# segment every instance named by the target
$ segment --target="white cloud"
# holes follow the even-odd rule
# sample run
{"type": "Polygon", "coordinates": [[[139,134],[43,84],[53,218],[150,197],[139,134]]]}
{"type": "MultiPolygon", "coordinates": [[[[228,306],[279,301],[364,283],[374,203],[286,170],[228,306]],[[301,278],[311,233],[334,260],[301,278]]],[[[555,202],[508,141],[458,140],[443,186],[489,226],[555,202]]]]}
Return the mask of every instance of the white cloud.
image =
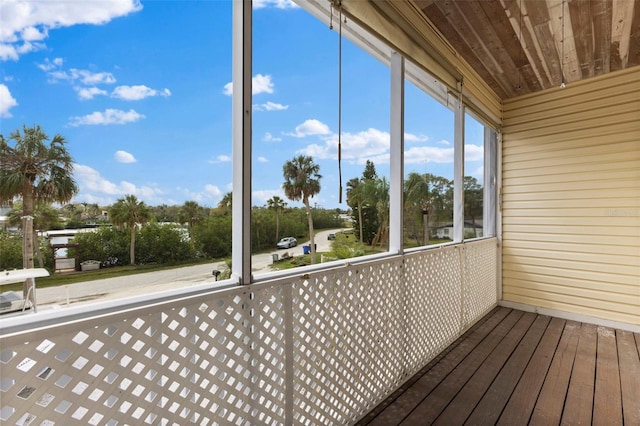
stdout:
{"type": "Polygon", "coordinates": [[[122,163],[134,163],[137,161],[135,157],[130,153],[122,150],[118,150],[114,155],[114,158],[117,162],[122,163]]]}
{"type": "Polygon", "coordinates": [[[89,86],[93,86],[99,84],[112,84],[116,82],[116,79],[112,73],[108,72],[96,72],[82,69],[72,68],[67,71],[62,69],[63,61],[61,58],[56,58],[52,61],[47,58],[44,63],[37,64],[38,68],[47,73],[49,82],[56,83],[62,81],[66,81],[73,84],[78,84],[78,83],[89,86]]]}
{"type": "MultiPolygon", "coordinates": [[[[270,94],[274,92],[274,84],[271,80],[271,75],[266,75],[258,74],[252,77],[252,94],[254,95],[262,93],[268,93],[270,94]]],[[[230,82],[224,85],[223,94],[230,96],[233,94],[233,84],[234,83],[230,82]]]]}
{"type": "Polygon", "coordinates": [[[270,142],[278,142],[282,141],[282,139],[278,137],[274,137],[270,132],[266,132],[262,139],[263,141],[270,142]]]}
{"type": "Polygon", "coordinates": [[[103,204],[109,204],[115,201],[114,198],[119,198],[127,194],[132,194],[150,203],[161,202],[160,196],[164,193],[161,189],[149,186],[138,186],[130,182],[122,181],[119,183],[114,183],[105,178],[96,170],[86,165],[74,164],[73,174],[78,184],[80,189],[79,193],[90,199],[102,200],[103,204]]]}
{"type": "Polygon", "coordinates": [[[257,161],[263,163],[267,163],[269,161],[266,157],[260,156],[257,159],[257,161]]]}
{"type": "Polygon", "coordinates": [[[465,161],[475,161],[480,160],[484,158],[484,147],[482,146],[470,144],[465,144],[464,153],[465,161]]]}
{"type": "MultiPolygon", "coordinates": [[[[373,128],[368,129],[357,133],[343,133],[341,139],[342,159],[359,164],[364,164],[366,160],[370,160],[377,164],[389,164],[390,133],[373,128]]],[[[411,147],[405,150],[405,164],[419,164],[431,162],[436,163],[452,163],[454,159],[453,147],[437,147],[424,145],[411,147]]],[[[298,151],[300,153],[321,159],[337,159],[338,153],[338,134],[331,133],[327,135],[320,135],[321,143],[313,143],[298,151]]],[[[483,146],[465,145],[465,161],[475,161],[483,158],[483,146]]],[[[417,137],[409,134],[414,141],[429,139],[425,136],[417,137]]],[[[297,128],[296,134],[300,133],[297,128]]]]}
{"type": "Polygon", "coordinates": [[[415,135],[410,133],[406,133],[405,132],[404,137],[405,142],[425,142],[429,141],[429,140],[428,136],[422,135],[415,135]]]}
{"type": "Polygon", "coordinates": [[[128,111],[124,111],[116,109],[107,109],[103,112],[97,111],[87,115],[78,117],[78,116],[70,118],[70,125],[74,127],[82,125],[99,125],[120,124],[124,124],[138,121],[146,117],[132,109],[128,111]]]}
{"type": "MultiPolygon", "coordinates": [[[[350,133],[343,133],[341,138],[342,152],[342,158],[346,160],[355,160],[359,158],[368,158],[388,152],[390,144],[390,136],[388,132],[384,132],[373,128],[368,129],[354,134],[350,133]]],[[[312,144],[299,151],[302,153],[323,159],[331,158],[336,160],[338,149],[338,134],[331,134],[324,138],[324,145],[312,144]]]]}
{"type": "Polygon", "coordinates": [[[210,184],[206,184],[201,191],[192,191],[186,188],[182,188],[178,187],[177,189],[183,193],[188,200],[193,200],[200,203],[215,200],[221,196],[222,192],[217,185],[210,184]]]}
{"type": "Polygon", "coordinates": [[[150,88],[144,85],[140,85],[128,86],[122,85],[124,86],[119,86],[114,89],[111,95],[112,97],[125,100],[139,100],[143,99],[147,97],[160,96],[170,96],[171,92],[167,89],[160,91],[150,88]]]}
{"type": "Polygon", "coordinates": [[[73,68],[69,70],[69,74],[64,72],[60,75],[62,79],[67,79],[71,81],[75,81],[77,80],[86,85],[105,84],[112,84],[116,82],[115,78],[112,73],[106,72],[94,72],[87,70],[82,70],[73,68]]]}
{"type": "Polygon", "coordinates": [[[264,8],[273,7],[279,9],[289,9],[298,8],[299,6],[291,0],[253,0],[253,9],[260,9],[264,8]]]}
{"type": "Polygon", "coordinates": [[[52,70],[57,68],[61,68],[63,64],[63,59],[59,57],[52,60],[48,58],[46,58],[44,63],[42,64],[37,64],[37,67],[43,71],[48,72],[52,70]]]}
{"type": "Polygon", "coordinates": [[[92,99],[96,96],[101,95],[107,95],[108,93],[104,90],[100,89],[96,87],[89,87],[83,88],[79,87],[75,87],[76,92],[78,93],[78,97],[83,100],[88,100],[92,99]]]}
{"type": "Polygon", "coordinates": [[[115,18],[123,16],[141,10],[142,6],[138,0],[117,0],[101,2],[85,1],[62,2],[56,1],[3,0],[0,4],[0,60],[17,60],[21,54],[47,47],[41,42],[47,38],[50,30],[80,24],[88,24],[99,25],[104,24],[115,18]]]}
{"type": "Polygon", "coordinates": [[[12,114],[10,113],[10,109],[18,105],[17,101],[11,94],[7,86],[3,84],[0,84],[0,117],[7,118],[12,117],[12,114]]]}
{"type": "Polygon", "coordinates": [[[314,119],[308,119],[299,125],[295,128],[295,132],[291,133],[284,133],[287,135],[301,138],[303,137],[317,135],[326,135],[331,133],[329,127],[325,124],[318,120],[314,119]]]}
{"type": "Polygon", "coordinates": [[[255,104],[253,105],[253,109],[257,111],[274,111],[287,110],[289,106],[287,105],[283,105],[281,104],[268,101],[268,102],[261,104],[255,104]]]}
{"type": "Polygon", "coordinates": [[[429,162],[440,163],[452,163],[454,159],[454,148],[443,148],[427,146],[423,146],[419,147],[414,147],[405,151],[405,164],[417,164],[429,162]]]}
{"type": "Polygon", "coordinates": [[[229,162],[231,161],[231,157],[227,155],[219,155],[216,157],[208,161],[209,164],[216,164],[220,163],[229,162]]]}
{"type": "Polygon", "coordinates": [[[273,190],[260,190],[252,191],[252,206],[263,206],[267,204],[267,200],[271,199],[274,196],[278,196],[290,202],[286,197],[281,189],[277,189],[273,190]]]}
{"type": "Polygon", "coordinates": [[[266,75],[258,74],[252,78],[252,94],[269,93],[273,93],[274,89],[274,85],[271,79],[271,75],[266,75]]]}

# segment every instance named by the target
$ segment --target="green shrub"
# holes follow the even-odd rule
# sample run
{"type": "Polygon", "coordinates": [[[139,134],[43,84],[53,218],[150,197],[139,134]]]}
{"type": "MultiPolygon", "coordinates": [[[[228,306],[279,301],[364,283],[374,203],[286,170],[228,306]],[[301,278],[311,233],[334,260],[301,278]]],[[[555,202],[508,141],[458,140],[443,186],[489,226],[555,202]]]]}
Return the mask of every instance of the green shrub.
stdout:
{"type": "Polygon", "coordinates": [[[21,235],[11,234],[5,231],[0,231],[0,270],[22,268],[23,263],[22,254],[22,239],[21,235]]]}
{"type": "Polygon", "coordinates": [[[160,225],[156,223],[151,223],[142,227],[136,239],[136,257],[137,263],[143,264],[154,263],[170,263],[189,259],[195,257],[195,250],[189,240],[188,235],[184,229],[177,225],[160,225]]]}

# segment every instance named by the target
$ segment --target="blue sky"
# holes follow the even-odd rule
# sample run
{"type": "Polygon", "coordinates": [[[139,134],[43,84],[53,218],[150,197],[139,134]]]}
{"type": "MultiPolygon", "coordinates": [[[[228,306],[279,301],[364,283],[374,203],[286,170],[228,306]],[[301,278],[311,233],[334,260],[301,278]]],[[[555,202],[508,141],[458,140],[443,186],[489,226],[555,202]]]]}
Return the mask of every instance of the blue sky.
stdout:
{"type": "MultiPolygon", "coordinates": [[[[142,1],[122,0],[90,2],[2,0],[0,14],[0,133],[6,136],[23,125],[40,124],[50,137],[57,133],[64,135],[75,162],[74,175],[81,190],[74,201],[107,205],[130,193],[151,205],[180,204],[192,199],[206,206],[214,206],[231,187],[231,1],[142,1]]],[[[313,201],[326,208],[347,208],[346,202],[338,203],[337,127],[338,34],[288,0],[265,0],[254,2],[253,205],[264,205],[274,194],[286,198],[281,189],[283,163],[299,154],[312,155],[320,167],[322,190],[313,201]]],[[[345,40],[343,46],[343,108],[342,131],[343,183],[361,174],[367,159],[373,160],[379,175],[388,175],[389,132],[389,68],[345,40]]],[[[407,83],[406,96],[406,170],[452,177],[453,113],[407,83]]],[[[481,178],[481,127],[467,123],[467,174],[481,178]]]]}

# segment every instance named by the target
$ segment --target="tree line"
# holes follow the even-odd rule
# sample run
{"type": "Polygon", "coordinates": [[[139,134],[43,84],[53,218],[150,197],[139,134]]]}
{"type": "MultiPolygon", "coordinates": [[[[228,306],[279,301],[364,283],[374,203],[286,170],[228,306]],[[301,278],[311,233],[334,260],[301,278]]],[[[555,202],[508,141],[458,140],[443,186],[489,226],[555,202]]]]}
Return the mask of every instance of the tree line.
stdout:
{"type": "MultiPolygon", "coordinates": [[[[404,182],[403,187],[403,228],[405,241],[417,245],[427,244],[435,228],[452,223],[454,204],[453,181],[446,178],[428,173],[422,174],[410,172],[404,182]]],[[[351,209],[353,223],[361,243],[382,246],[388,244],[389,215],[389,184],[386,178],[378,176],[373,162],[367,160],[361,177],[352,179],[347,182],[347,203],[351,209]]],[[[483,213],[483,188],[473,176],[465,176],[463,185],[464,191],[464,205],[465,219],[470,221],[474,230],[483,213]]]]}
{"type": "MultiPolygon", "coordinates": [[[[81,260],[103,260],[107,257],[116,257],[130,264],[177,262],[200,257],[223,258],[231,254],[232,229],[231,224],[232,194],[227,192],[215,208],[204,207],[191,200],[180,206],[149,206],[132,194],[126,194],[112,205],[103,207],[89,203],[69,203],[79,190],[72,174],[73,160],[66,148],[66,139],[57,133],[50,141],[39,125],[12,132],[7,139],[0,133],[0,204],[13,203],[15,209],[9,214],[10,224],[21,227],[20,256],[16,256],[18,240],[5,232],[0,233],[0,269],[17,267],[19,257],[24,268],[34,268],[34,256],[41,267],[51,260],[51,256],[44,255],[37,232],[68,227],[98,226],[98,231],[78,234],[73,242],[80,244],[74,250],[81,260]],[[53,203],[63,204],[60,209],[52,208],[53,203]]],[[[310,200],[320,192],[320,169],[312,157],[299,155],[283,164],[283,192],[290,201],[302,201],[304,208],[292,208],[279,196],[271,197],[265,206],[253,207],[251,232],[252,250],[256,252],[272,248],[281,236],[291,236],[301,239],[310,238],[311,263],[315,263],[314,228],[345,228],[339,209],[311,208],[310,200]]],[[[453,220],[453,182],[443,177],[427,174],[410,173],[404,183],[404,238],[427,244],[431,227],[453,220]]],[[[373,162],[367,161],[361,177],[349,180],[347,184],[347,203],[351,210],[355,232],[361,244],[384,247],[388,242],[389,218],[389,183],[385,177],[378,177],[373,162]]],[[[474,177],[464,177],[465,213],[473,222],[482,216],[482,188],[474,177]]],[[[29,289],[25,281],[24,294],[29,289]]]]}

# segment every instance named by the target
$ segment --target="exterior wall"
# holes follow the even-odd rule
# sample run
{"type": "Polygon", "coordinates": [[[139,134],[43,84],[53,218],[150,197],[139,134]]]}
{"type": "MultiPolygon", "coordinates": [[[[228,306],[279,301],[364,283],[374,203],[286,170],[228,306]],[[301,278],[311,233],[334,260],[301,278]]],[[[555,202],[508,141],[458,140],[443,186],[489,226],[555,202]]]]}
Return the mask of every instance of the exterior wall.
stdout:
{"type": "Polygon", "coordinates": [[[529,96],[505,101],[502,151],[503,171],[502,209],[503,251],[502,263],[503,281],[502,300],[637,325],[640,324],[640,67],[529,96]]]}

